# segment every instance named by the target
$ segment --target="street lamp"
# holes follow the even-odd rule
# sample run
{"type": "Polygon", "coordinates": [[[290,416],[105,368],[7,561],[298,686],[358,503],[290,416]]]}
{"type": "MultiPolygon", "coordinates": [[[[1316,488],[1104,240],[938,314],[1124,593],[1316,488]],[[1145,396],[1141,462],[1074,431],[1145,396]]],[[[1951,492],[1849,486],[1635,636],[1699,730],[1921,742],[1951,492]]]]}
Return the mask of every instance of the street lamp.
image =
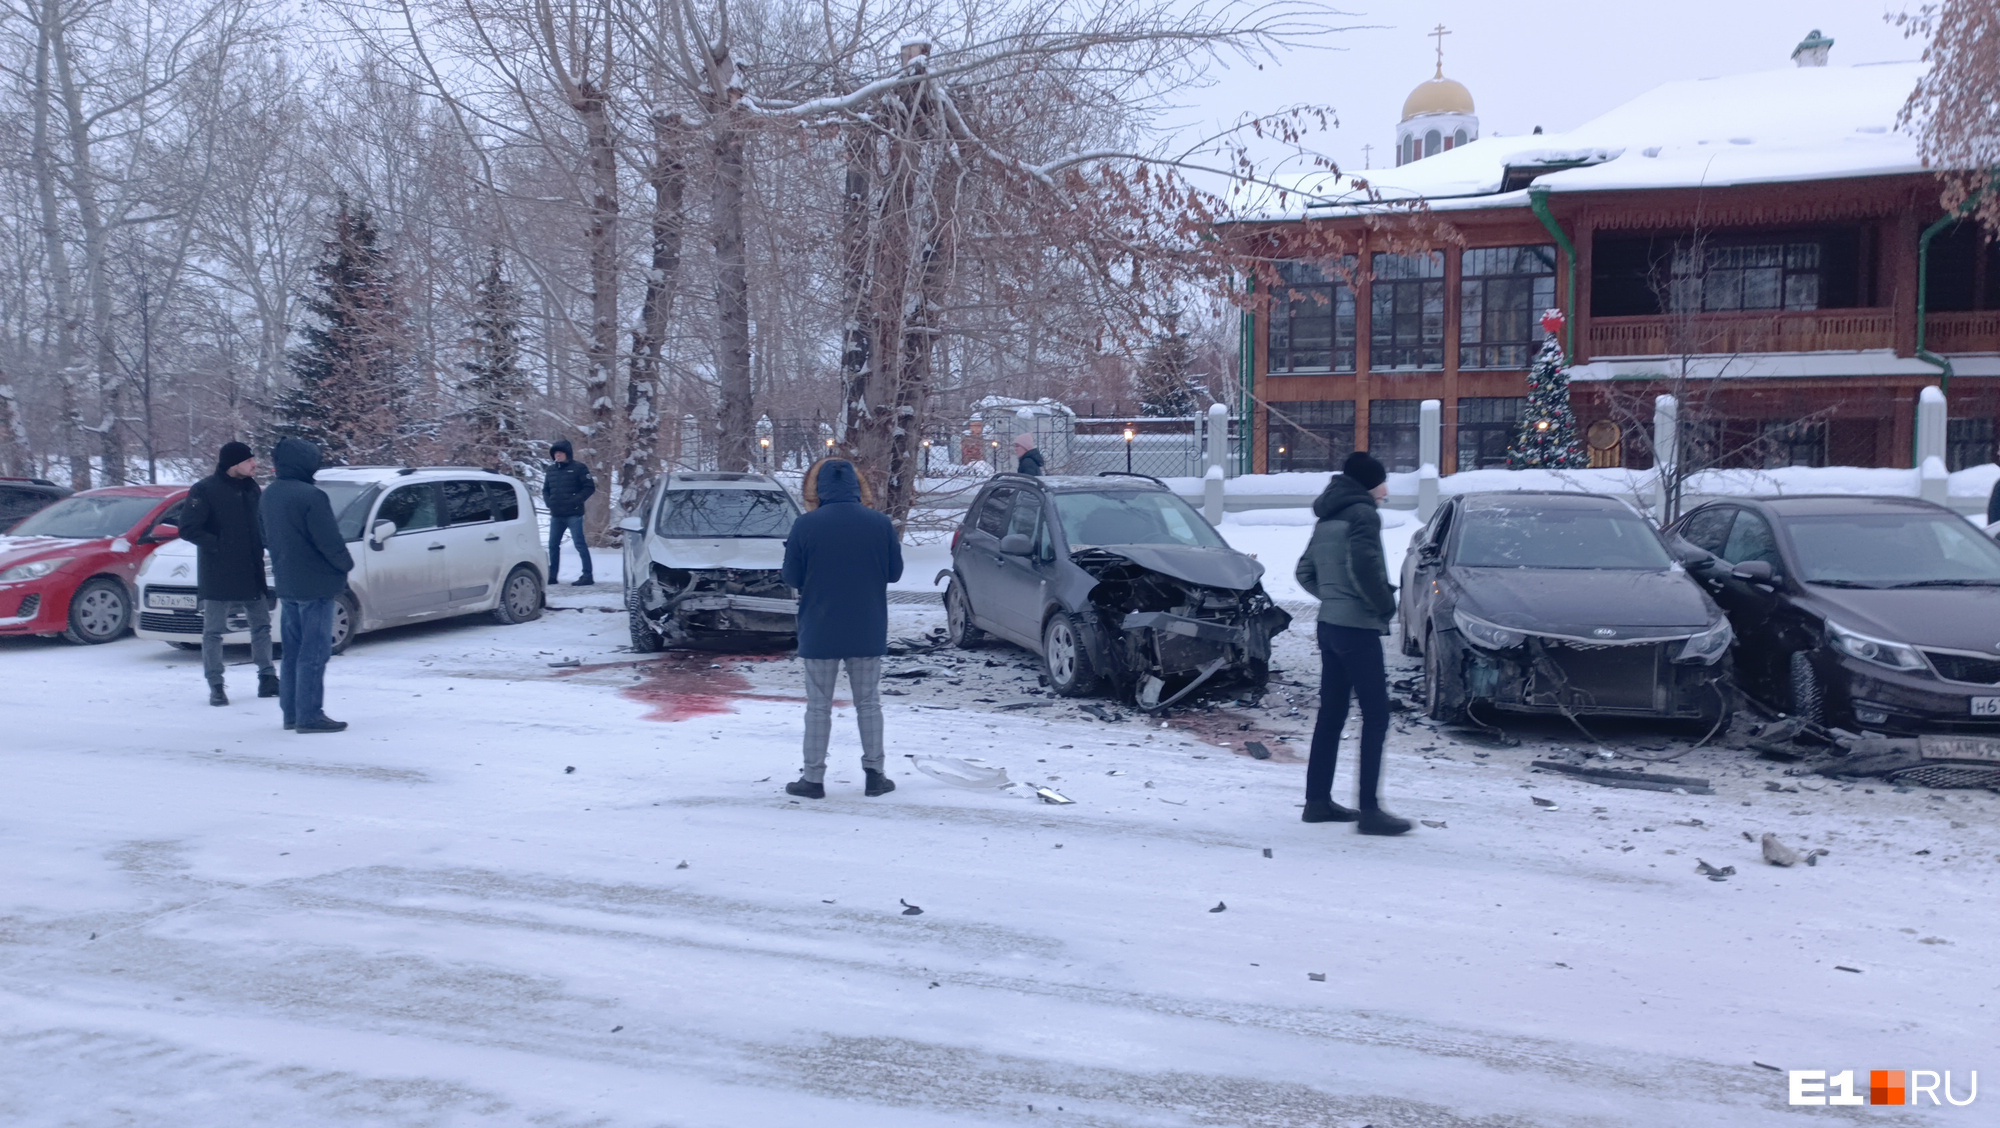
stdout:
{"type": "Polygon", "coordinates": [[[769,437],[764,437],[759,440],[762,451],[762,458],[768,472],[771,467],[771,441],[769,437]]]}
{"type": "Polygon", "coordinates": [[[1128,426],[1123,429],[1123,437],[1126,448],[1126,473],[1131,473],[1133,468],[1132,453],[1133,449],[1132,445],[1135,435],[1134,427],[1128,426]]]}

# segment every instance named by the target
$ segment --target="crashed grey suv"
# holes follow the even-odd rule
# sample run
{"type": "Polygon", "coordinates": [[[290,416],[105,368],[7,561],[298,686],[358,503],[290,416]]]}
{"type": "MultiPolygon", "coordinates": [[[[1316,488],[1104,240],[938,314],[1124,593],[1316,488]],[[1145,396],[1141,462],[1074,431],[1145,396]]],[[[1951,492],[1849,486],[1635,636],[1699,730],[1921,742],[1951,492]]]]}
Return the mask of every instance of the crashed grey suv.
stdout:
{"type": "Polygon", "coordinates": [[[950,582],[944,595],[950,639],[956,646],[976,646],[989,633],[1041,654],[1051,688],[1063,696],[1084,696],[1105,687],[1148,712],[1169,706],[1205,689],[1240,688],[1260,692],[1267,681],[1271,637],[1285,630],[1291,617],[1269,599],[1260,582],[1264,566],[1227,545],[1201,515],[1156,480],[1141,476],[1047,477],[1001,474],[982,488],[952,540],[952,566],[935,577],[950,582]]]}

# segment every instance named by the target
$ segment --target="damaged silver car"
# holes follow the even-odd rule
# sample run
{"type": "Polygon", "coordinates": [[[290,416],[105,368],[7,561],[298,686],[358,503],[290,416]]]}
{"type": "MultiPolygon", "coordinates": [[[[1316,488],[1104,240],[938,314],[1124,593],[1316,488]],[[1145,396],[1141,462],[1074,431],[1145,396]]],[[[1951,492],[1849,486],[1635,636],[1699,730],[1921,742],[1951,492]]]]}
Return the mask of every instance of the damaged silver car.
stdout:
{"type": "Polygon", "coordinates": [[[796,595],[781,579],[786,537],[800,508],[780,482],[761,474],[718,472],[676,472],[661,478],[639,512],[618,522],[623,538],[625,597],[633,650],[646,653],[695,644],[786,647],[796,639],[798,605],[796,595]]]}
{"type": "Polygon", "coordinates": [[[1109,474],[1094,478],[1001,474],[984,486],[952,540],[952,567],[941,572],[950,642],[961,647],[978,646],[989,633],[1042,655],[1050,688],[1064,696],[1084,696],[1104,688],[1150,712],[1213,690],[1262,691],[1268,679],[1271,639],[1290,624],[1290,616],[1271,601],[1261,585],[1262,564],[1230,547],[1198,512],[1156,480],[1144,476],[1109,474]]]}

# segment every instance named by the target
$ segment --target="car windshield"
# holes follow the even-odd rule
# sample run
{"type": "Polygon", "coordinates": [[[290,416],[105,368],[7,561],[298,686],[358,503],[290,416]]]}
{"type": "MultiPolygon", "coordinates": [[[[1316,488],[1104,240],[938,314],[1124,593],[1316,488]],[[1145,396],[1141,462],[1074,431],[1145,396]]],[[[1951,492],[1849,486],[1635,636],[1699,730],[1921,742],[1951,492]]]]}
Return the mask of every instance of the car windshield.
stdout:
{"type": "Polygon", "coordinates": [[[798,514],[789,496],[780,490],[687,489],[666,491],[653,533],[664,538],[784,538],[798,514]]]}
{"type": "Polygon", "coordinates": [[[1175,494],[1159,491],[1122,491],[1116,492],[1060,493],[1055,496],[1055,507],[1071,550],[1088,546],[1161,544],[1203,547],[1225,547],[1222,539],[1206,521],[1175,494]]]}
{"type": "Polygon", "coordinates": [[[1461,531],[1454,561],[1459,566],[1500,568],[1665,570],[1672,564],[1655,530],[1636,514],[1620,510],[1498,506],[1467,509],[1460,518],[1461,531]]]}
{"type": "Polygon", "coordinates": [[[359,541],[363,535],[363,526],[378,488],[374,483],[336,480],[327,480],[312,483],[329,497],[343,541],[359,541]]]}
{"type": "Polygon", "coordinates": [[[55,503],[26,518],[10,532],[14,536],[43,536],[86,539],[113,537],[126,533],[160,501],[159,497],[115,496],[74,496],[55,503]]]}
{"type": "Polygon", "coordinates": [[[1796,550],[1800,579],[1810,583],[1859,584],[1874,587],[2000,585],[2000,547],[1961,518],[1941,514],[1890,513],[1784,517],[1783,521],[1796,550]]]}

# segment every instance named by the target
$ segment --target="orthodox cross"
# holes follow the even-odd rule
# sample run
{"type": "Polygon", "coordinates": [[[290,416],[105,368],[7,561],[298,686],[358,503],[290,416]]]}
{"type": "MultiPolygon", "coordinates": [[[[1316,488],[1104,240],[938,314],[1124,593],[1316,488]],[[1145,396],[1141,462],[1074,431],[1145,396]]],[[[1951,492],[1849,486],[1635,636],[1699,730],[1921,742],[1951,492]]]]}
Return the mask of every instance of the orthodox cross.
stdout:
{"type": "Polygon", "coordinates": [[[1442,38],[1451,33],[1441,22],[1428,34],[1436,40],[1436,76],[1442,78],[1442,38]]]}
{"type": "Polygon", "coordinates": [[[1372,164],[1370,163],[1372,151],[1372,144],[1365,144],[1361,147],[1364,154],[1364,168],[1368,169],[1372,168],[1372,164]]]}

